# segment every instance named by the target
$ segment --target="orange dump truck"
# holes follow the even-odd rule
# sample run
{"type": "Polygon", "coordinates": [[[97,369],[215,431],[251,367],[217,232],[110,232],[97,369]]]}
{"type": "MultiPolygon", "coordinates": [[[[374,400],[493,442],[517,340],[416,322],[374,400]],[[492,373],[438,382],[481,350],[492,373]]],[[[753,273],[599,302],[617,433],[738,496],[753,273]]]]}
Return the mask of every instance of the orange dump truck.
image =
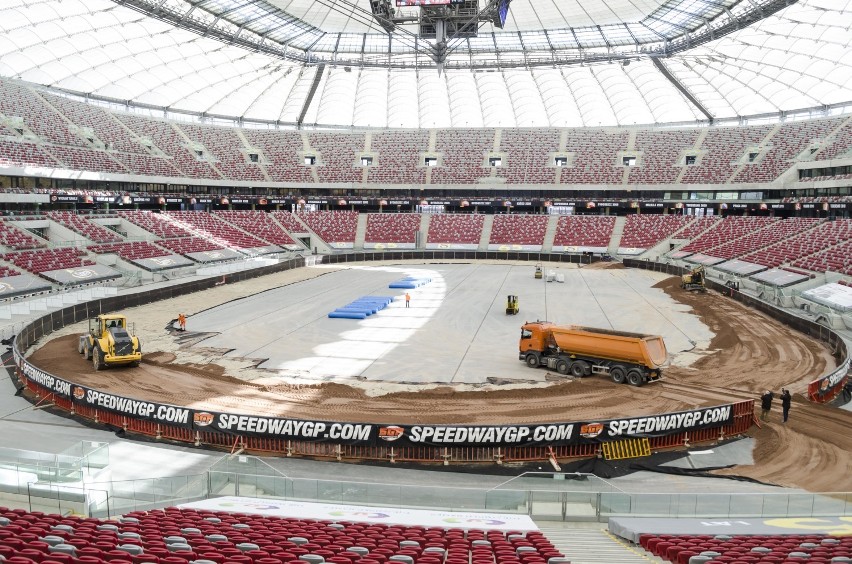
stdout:
{"type": "Polygon", "coordinates": [[[608,374],[616,384],[626,382],[637,387],[661,378],[661,367],[667,363],[667,351],[663,338],[659,336],[577,326],[561,326],[548,322],[537,321],[523,324],[519,345],[519,359],[531,367],[546,366],[562,374],[570,374],[576,378],[594,374],[608,374]]]}

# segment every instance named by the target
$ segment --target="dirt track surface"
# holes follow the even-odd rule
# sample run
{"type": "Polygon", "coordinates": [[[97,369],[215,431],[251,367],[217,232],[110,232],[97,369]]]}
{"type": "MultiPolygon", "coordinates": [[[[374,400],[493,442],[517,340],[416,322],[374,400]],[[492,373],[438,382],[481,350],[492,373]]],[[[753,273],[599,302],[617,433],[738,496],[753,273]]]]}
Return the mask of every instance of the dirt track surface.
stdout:
{"type": "MultiPolygon", "coordinates": [[[[147,352],[139,368],[115,368],[97,373],[76,352],[76,335],[67,335],[51,340],[33,352],[28,359],[38,367],[76,383],[125,396],[200,409],[299,418],[380,423],[506,423],[579,421],[668,412],[747,399],[757,399],[765,388],[778,392],[782,386],[790,388],[795,398],[789,425],[780,425],[780,403],[777,399],[771,424],[755,431],[757,465],[736,468],[727,472],[753,477],[764,481],[816,491],[846,491],[852,488],[848,474],[852,449],[852,413],[811,404],[802,397],[808,382],[836,365],[824,346],[718,293],[686,294],[679,289],[677,278],[668,278],[656,285],[678,301],[689,306],[716,334],[707,350],[693,353],[699,356],[688,367],[672,366],[665,372],[666,381],[638,388],[615,384],[600,376],[569,382],[555,374],[549,387],[461,391],[448,387],[396,392],[372,397],[356,387],[332,383],[313,385],[262,384],[267,374],[259,373],[256,382],[229,376],[224,368],[215,364],[179,364],[181,352],[147,352]]],[[[208,305],[218,303],[215,296],[205,293],[208,305]]]]}

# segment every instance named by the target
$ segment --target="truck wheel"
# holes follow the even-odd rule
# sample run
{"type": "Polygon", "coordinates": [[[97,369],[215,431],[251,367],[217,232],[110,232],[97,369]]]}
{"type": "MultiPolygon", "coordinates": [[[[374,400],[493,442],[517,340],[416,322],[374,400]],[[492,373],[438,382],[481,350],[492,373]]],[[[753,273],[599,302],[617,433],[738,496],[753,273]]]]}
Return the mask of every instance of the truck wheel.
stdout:
{"type": "Polygon", "coordinates": [[[618,365],[611,368],[610,373],[611,378],[614,383],[619,384],[624,383],[626,376],[626,372],[623,366],[618,365]]]}
{"type": "Polygon", "coordinates": [[[86,342],[85,344],[84,342],[83,349],[83,359],[87,361],[91,359],[91,350],[86,342]]]}
{"type": "Polygon", "coordinates": [[[556,364],[556,369],[558,373],[563,375],[568,374],[570,367],[569,361],[564,360],[558,360],[556,364]]]}
{"type": "Polygon", "coordinates": [[[92,358],[93,366],[95,371],[99,371],[104,368],[103,355],[102,351],[99,348],[95,347],[92,352],[92,358]]]}
{"type": "Polygon", "coordinates": [[[637,369],[632,369],[628,371],[627,378],[628,383],[633,386],[642,386],[644,383],[644,377],[641,371],[637,369]]]}
{"type": "Polygon", "coordinates": [[[82,339],[78,339],[78,352],[79,354],[83,354],[85,349],[84,342],[82,339]]]}
{"type": "Polygon", "coordinates": [[[585,376],[587,367],[586,363],[582,361],[575,361],[571,366],[571,375],[577,378],[581,378],[581,377],[585,376]]]}
{"type": "Polygon", "coordinates": [[[530,352],[525,357],[525,361],[528,367],[537,367],[541,364],[538,356],[536,353],[530,352]]]}

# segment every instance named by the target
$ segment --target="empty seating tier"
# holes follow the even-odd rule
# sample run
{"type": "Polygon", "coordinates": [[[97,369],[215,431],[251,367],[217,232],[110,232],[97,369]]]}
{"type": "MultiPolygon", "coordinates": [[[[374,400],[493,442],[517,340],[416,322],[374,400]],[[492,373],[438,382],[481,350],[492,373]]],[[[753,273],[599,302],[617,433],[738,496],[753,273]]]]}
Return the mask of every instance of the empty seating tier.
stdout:
{"type": "Polygon", "coordinates": [[[369,167],[367,181],[374,183],[407,184],[421,184],[425,182],[425,169],[420,161],[420,152],[425,151],[428,146],[429,135],[428,131],[373,132],[370,148],[378,156],[373,166],[369,167]]]}
{"type": "Polygon", "coordinates": [[[269,246],[269,242],[249,234],[233,226],[213,215],[205,212],[191,211],[171,211],[166,214],[185,226],[194,236],[208,240],[221,247],[254,248],[269,246]]]}
{"type": "Polygon", "coordinates": [[[766,226],[777,220],[766,217],[728,217],[718,222],[687,245],[681,249],[682,251],[697,252],[704,252],[717,246],[741,237],[766,226]]]}
{"type": "Polygon", "coordinates": [[[403,213],[398,214],[390,213],[368,214],[365,238],[365,243],[401,243],[414,245],[416,239],[416,234],[421,226],[421,214],[403,213]]]}
{"type": "Polygon", "coordinates": [[[490,237],[489,244],[506,245],[543,246],[549,216],[541,215],[503,214],[495,216],[490,237]]]}
{"type": "Polygon", "coordinates": [[[449,244],[479,245],[481,239],[485,216],[481,214],[437,214],[431,216],[426,243],[449,244]]]}
{"type": "Polygon", "coordinates": [[[54,270],[74,268],[96,264],[84,258],[87,254],[83,251],[75,248],[63,248],[52,250],[48,249],[32,250],[3,254],[3,259],[22,269],[36,274],[54,270]]]}
{"type": "MultiPolygon", "coordinates": [[[[769,267],[775,267],[785,264],[795,264],[803,268],[809,268],[807,257],[824,252],[827,256],[831,254],[837,246],[852,239],[852,220],[837,220],[822,223],[811,229],[749,254],[743,255],[742,260],[759,264],[769,267]]],[[[809,265],[816,267],[817,263],[809,265]]]]}
{"type": "Polygon", "coordinates": [[[738,239],[727,242],[706,251],[708,255],[719,258],[731,259],[774,244],[787,239],[801,232],[807,231],[817,225],[821,219],[795,218],[771,222],[768,226],[745,235],[738,239]]]}
{"type": "Polygon", "coordinates": [[[316,520],[177,508],[172,507],[161,510],[133,511],[116,520],[104,521],[97,519],[0,508],[0,514],[8,523],[0,529],[0,557],[15,564],[48,561],[63,564],[104,564],[112,561],[159,564],[181,564],[201,560],[223,564],[227,562],[247,564],[295,564],[301,562],[340,564],[383,564],[396,562],[426,564],[545,564],[551,559],[564,557],[541,532],[506,532],[494,530],[392,525],[383,523],[316,520]]]}
{"type": "Polygon", "coordinates": [[[364,134],[334,133],[312,133],[308,135],[311,149],[318,151],[321,157],[321,166],[317,166],[317,177],[320,182],[361,182],[363,169],[358,158],[358,154],[364,151],[365,139],[364,134]]]}
{"type": "Polygon", "coordinates": [[[650,249],[683,228],[693,219],[689,216],[667,215],[660,216],[652,215],[636,215],[627,216],[623,234],[619,246],[621,248],[650,249]]]}
{"type": "Polygon", "coordinates": [[[618,152],[626,149],[628,142],[628,133],[605,130],[570,130],[567,137],[566,150],[574,154],[573,164],[569,167],[561,168],[560,183],[593,184],[622,184],[624,167],[617,160],[618,152]]]}
{"type": "Polygon", "coordinates": [[[48,218],[82,235],[88,239],[96,243],[103,243],[120,242],[124,239],[113,231],[89,221],[85,218],[72,212],[62,211],[53,211],[46,214],[48,218]]]}
{"type": "Polygon", "coordinates": [[[647,184],[674,183],[683,169],[683,151],[692,149],[700,133],[697,129],[696,130],[642,131],[637,133],[635,145],[637,150],[642,152],[640,166],[631,168],[628,183],[647,184]]]}
{"type": "Polygon", "coordinates": [[[191,237],[191,233],[176,223],[173,217],[163,214],[146,211],[119,211],[118,215],[122,218],[142,228],[150,233],[159,237],[168,239],[182,237],[191,237]]]}
{"type": "Polygon", "coordinates": [[[507,154],[506,161],[497,170],[497,175],[506,179],[507,183],[522,184],[554,184],[556,169],[553,162],[549,162],[549,155],[559,149],[560,133],[555,130],[517,130],[505,129],[501,131],[500,151],[507,154]]]}
{"type": "Polygon", "coordinates": [[[5,220],[5,222],[0,222],[0,244],[13,250],[35,249],[46,246],[44,242],[30,235],[23,230],[16,227],[5,220]]]}
{"type": "Polygon", "coordinates": [[[490,169],[483,166],[486,161],[486,155],[493,150],[495,130],[442,130],[437,133],[436,150],[442,154],[441,166],[432,169],[432,184],[472,184],[477,182],[479,178],[490,176],[490,169]]]}
{"type": "Polygon", "coordinates": [[[273,218],[271,214],[257,210],[248,210],[246,211],[216,211],[215,215],[245,231],[254,234],[259,238],[270,243],[278,245],[287,246],[298,245],[281,227],[273,218]]]}
{"type": "Polygon", "coordinates": [[[608,248],[616,220],[615,216],[559,216],[556,232],[554,239],[554,247],[583,247],[608,248]]]}
{"type": "Polygon", "coordinates": [[[307,211],[298,213],[299,218],[315,233],[327,243],[335,243],[354,244],[359,215],[357,211],[307,211]]]}
{"type": "Polygon", "coordinates": [[[706,556],[710,558],[699,560],[707,564],[736,563],[750,563],[783,564],[799,562],[826,564],[832,562],[847,562],[852,552],[852,537],[835,537],[831,536],[794,534],[786,535],[745,535],[741,536],[717,535],[660,535],[642,534],[639,539],[642,547],[664,561],[680,564],[688,564],[693,557],[706,556]]]}
{"type": "Polygon", "coordinates": [[[128,261],[166,256],[172,254],[153,244],[146,242],[127,242],[119,243],[88,246],[88,250],[92,252],[100,254],[113,253],[128,261]]]}
{"type": "Polygon", "coordinates": [[[288,211],[274,211],[272,215],[276,221],[277,221],[287,230],[292,233],[301,233],[306,232],[306,228],[298,219],[295,215],[288,211]]]}

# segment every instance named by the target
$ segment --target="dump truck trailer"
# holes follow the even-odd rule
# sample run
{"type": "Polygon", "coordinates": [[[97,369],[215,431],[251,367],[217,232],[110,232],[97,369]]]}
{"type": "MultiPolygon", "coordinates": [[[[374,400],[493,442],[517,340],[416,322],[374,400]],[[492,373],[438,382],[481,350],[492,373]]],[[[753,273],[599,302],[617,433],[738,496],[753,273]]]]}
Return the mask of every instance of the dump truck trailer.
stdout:
{"type": "Polygon", "coordinates": [[[580,377],[596,374],[608,375],[616,383],[628,383],[637,387],[662,378],[662,366],[667,365],[668,357],[664,339],[660,336],[578,326],[561,326],[548,322],[538,321],[523,324],[519,345],[519,359],[531,367],[546,366],[560,373],[580,377]]]}

